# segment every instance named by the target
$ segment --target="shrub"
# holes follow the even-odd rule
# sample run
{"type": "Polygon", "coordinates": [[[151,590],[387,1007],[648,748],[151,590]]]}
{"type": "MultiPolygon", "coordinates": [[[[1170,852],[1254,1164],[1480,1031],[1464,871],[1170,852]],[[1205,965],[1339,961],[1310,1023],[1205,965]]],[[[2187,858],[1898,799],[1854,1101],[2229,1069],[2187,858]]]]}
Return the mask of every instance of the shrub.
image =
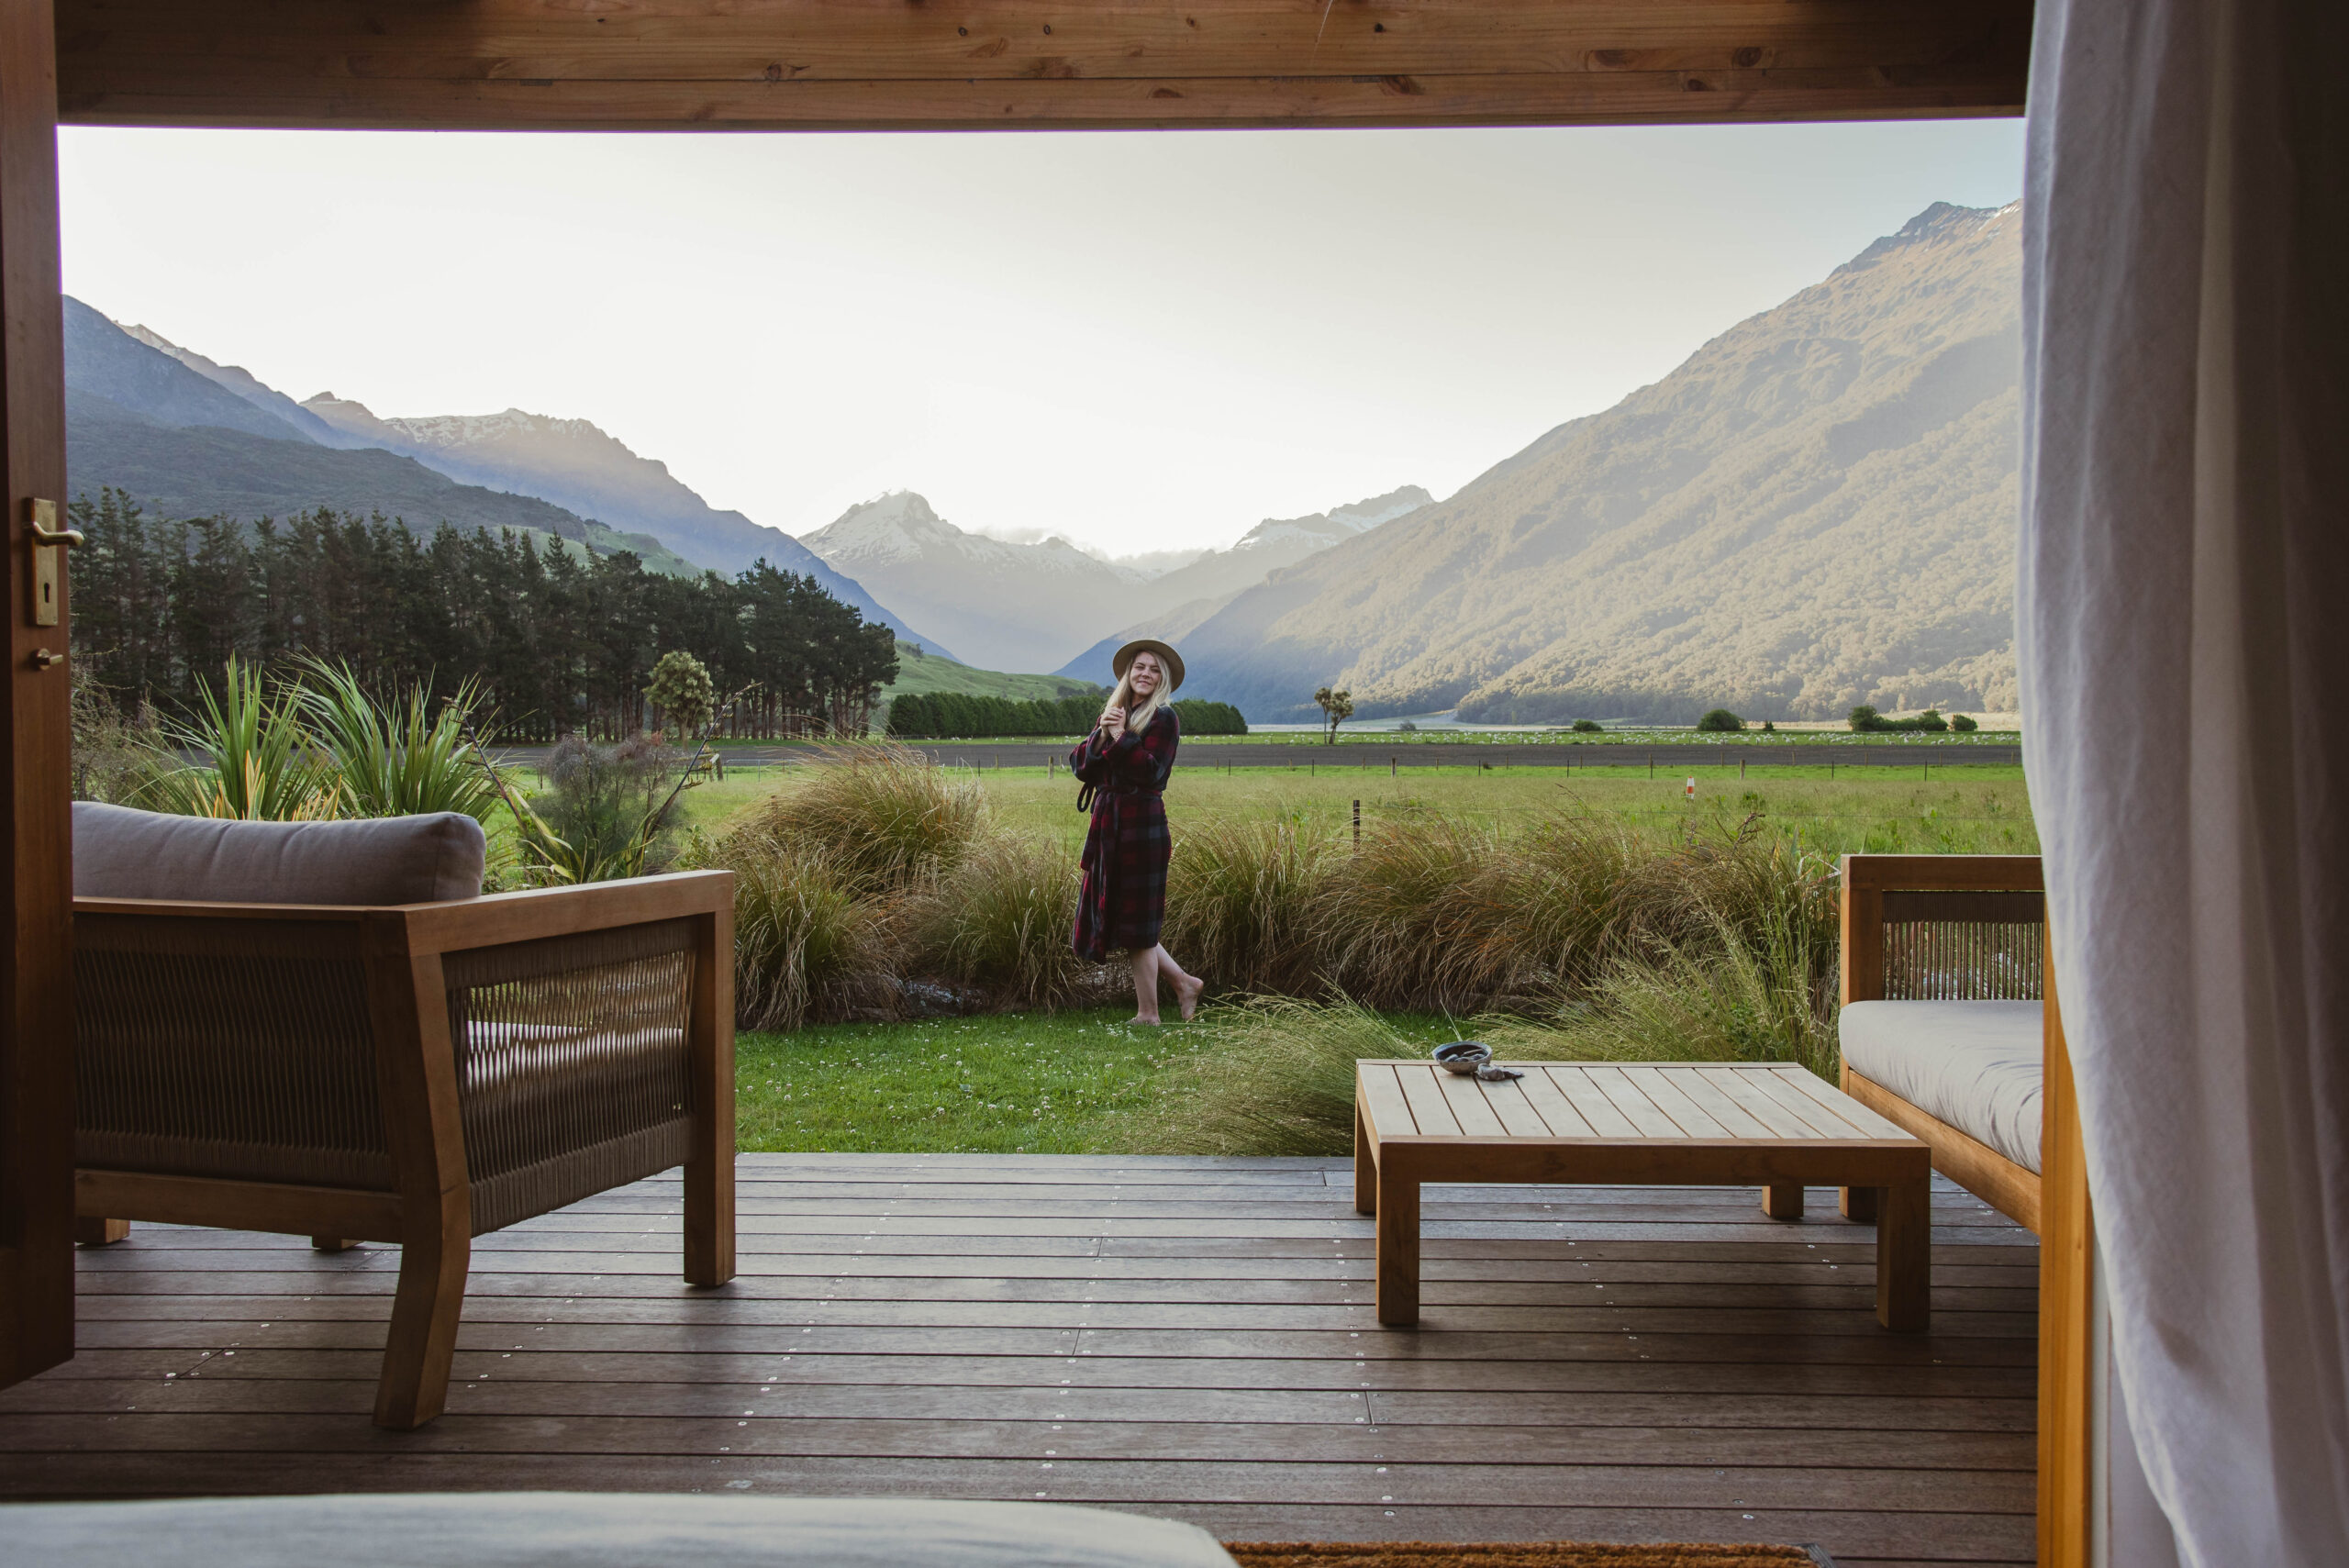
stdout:
{"type": "Polygon", "coordinates": [[[1056,841],[1031,836],[991,833],[981,838],[933,887],[917,899],[911,917],[918,931],[916,946],[931,972],[983,987],[1000,1006],[1053,1008],[1073,1000],[1097,967],[1076,957],[1070,941],[1078,889],[1076,857],[1056,841]]]}
{"type": "Polygon", "coordinates": [[[1762,728],[1765,733],[1775,733],[1775,721],[1765,720],[1763,724],[1762,728]]]}
{"type": "Polygon", "coordinates": [[[161,739],[153,731],[153,720],[142,707],[128,717],[83,660],[69,664],[72,792],[73,798],[129,805],[153,774],[161,739]]]}
{"type": "Polygon", "coordinates": [[[589,883],[640,875],[665,865],[674,854],[677,798],[682,787],[682,756],[641,735],[610,745],[600,745],[573,734],[553,748],[543,771],[551,787],[514,813],[531,862],[527,871],[537,881],[563,884],[589,883]]]}
{"type": "Polygon", "coordinates": [[[1851,709],[1848,717],[1849,728],[1855,732],[1865,732],[1885,728],[1885,722],[1876,708],[1868,705],[1859,705],[1851,709]]]}
{"type": "Polygon", "coordinates": [[[1977,720],[1963,713],[1951,716],[1950,726],[1954,731],[1964,733],[1972,733],[1978,729],[1977,720]]]}
{"type": "Polygon", "coordinates": [[[1600,733],[1604,728],[1598,722],[1588,718],[1581,718],[1573,722],[1572,730],[1578,733],[1600,733]]]}
{"type": "Polygon", "coordinates": [[[1310,916],[1334,851],[1334,840],[1321,828],[1279,821],[1210,820],[1175,839],[1169,873],[1163,940],[1197,974],[1212,984],[1252,991],[1304,989],[1313,984],[1310,916]]]}
{"type": "Polygon", "coordinates": [[[1947,720],[1935,709],[1929,707],[1903,725],[1904,728],[1911,726],[1920,731],[1932,732],[1945,732],[1949,727],[1947,720]]]}
{"type": "Polygon", "coordinates": [[[1742,732],[1745,727],[1744,721],[1726,708],[1716,708],[1704,713],[1695,727],[1698,732],[1742,732]]]}
{"type": "Polygon", "coordinates": [[[884,743],[835,748],[748,817],[742,830],[777,842],[821,851],[860,893],[905,891],[952,868],[988,825],[985,798],[975,783],[957,782],[918,752],[884,743]]]}

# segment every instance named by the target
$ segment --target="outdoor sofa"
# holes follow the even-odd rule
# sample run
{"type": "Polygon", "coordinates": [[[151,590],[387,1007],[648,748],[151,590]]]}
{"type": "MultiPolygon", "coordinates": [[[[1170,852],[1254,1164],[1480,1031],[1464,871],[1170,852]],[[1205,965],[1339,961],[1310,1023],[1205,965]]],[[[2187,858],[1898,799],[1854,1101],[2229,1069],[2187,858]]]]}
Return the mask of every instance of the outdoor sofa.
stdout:
{"type": "MultiPolygon", "coordinates": [[[[1842,858],[1840,1045],[1842,1090],[1932,1147],[1934,1168],[2034,1233],[2040,1229],[2044,1044],[2045,915],[2040,861],[2029,856],[1861,855],[1842,858]]],[[[1843,1211],[1854,1219],[1874,1219],[1872,1190],[1844,1189],[1843,1211]]]]}
{"type": "Polygon", "coordinates": [[[440,1413],[447,1391],[473,1238],[683,1164],[685,1278],[697,1286],[720,1286],[734,1275],[731,873],[715,872],[481,895],[486,844],[479,823],[452,814],[344,822],[248,822],[181,817],[77,802],[73,816],[76,1214],[84,1244],[113,1243],[138,1219],[305,1235],[330,1251],[367,1240],[403,1248],[374,1413],[378,1426],[413,1429],[440,1413]]]}

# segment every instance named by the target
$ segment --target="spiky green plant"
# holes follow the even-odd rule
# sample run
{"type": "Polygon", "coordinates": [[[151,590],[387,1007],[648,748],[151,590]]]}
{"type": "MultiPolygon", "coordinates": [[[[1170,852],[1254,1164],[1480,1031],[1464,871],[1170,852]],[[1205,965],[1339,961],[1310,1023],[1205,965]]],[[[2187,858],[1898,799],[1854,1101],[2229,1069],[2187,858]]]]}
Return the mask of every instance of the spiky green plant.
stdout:
{"type": "Polygon", "coordinates": [[[132,805],[177,815],[250,820],[328,819],[344,814],[344,789],[330,757],[315,743],[302,723],[298,696],[291,690],[268,691],[261,672],[230,657],[220,690],[200,686],[196,709],[184,718],[160,724],[161,744],[152,751],[153,776],[136,794],[132,805]]]}
{"type": "Polygon", "coordinates": [[[369,817],[451,812],[485,821],[496,803],[496,789],[475,758],[467,730],[481,699],[477,684],[468,680],[434,717],[419,684],[379,706],[346,665],[306,658],[295,695],[317,739],[331,757],[349,815],[369,817]]]}

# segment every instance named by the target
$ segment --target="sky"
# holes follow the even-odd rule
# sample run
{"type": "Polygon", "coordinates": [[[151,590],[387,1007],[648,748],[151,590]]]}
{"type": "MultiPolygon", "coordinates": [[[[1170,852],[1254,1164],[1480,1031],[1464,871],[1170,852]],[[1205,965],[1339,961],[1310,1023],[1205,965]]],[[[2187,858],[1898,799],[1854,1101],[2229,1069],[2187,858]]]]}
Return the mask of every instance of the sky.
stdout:
{"type": "Polygon", "coordinates": [[[723,507],[799,535],[886,491],[916,489],[957,527],[996,534],[1056,533],[1112,555],[1226,545],[1263,517],[1304,515],[1415,483],[1443,497],[1551,428],[1663,377],[1710,337],[1798,292],[1935,201],[1998,206],[2021,192],[2021,120],[1744,127],[1010,135],[645,136],[69,129],[60,132],[66,290],[107,315],[251,373],[298,400],[328,389],[387,417],[524,410],[592,421],[723,507]]]}

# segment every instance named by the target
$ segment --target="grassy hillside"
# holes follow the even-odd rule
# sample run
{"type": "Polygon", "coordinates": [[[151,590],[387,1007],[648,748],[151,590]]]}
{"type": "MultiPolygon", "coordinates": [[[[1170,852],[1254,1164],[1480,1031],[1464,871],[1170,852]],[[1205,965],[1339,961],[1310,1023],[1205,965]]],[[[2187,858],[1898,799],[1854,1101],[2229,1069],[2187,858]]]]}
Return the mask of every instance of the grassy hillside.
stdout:
{"type": "Polygon", "coordinates": [[[1049,700],[1106,690],[1101,686],[1064,676],[1008,673],[974,668],[935,655],[916,656],[915,645],[901,639],[896,644],[900,666],[896,681],[884,691],[885,698],[907,694],[953,693],[963,695],[996,696],[1018,700],[1049,700]]]}

